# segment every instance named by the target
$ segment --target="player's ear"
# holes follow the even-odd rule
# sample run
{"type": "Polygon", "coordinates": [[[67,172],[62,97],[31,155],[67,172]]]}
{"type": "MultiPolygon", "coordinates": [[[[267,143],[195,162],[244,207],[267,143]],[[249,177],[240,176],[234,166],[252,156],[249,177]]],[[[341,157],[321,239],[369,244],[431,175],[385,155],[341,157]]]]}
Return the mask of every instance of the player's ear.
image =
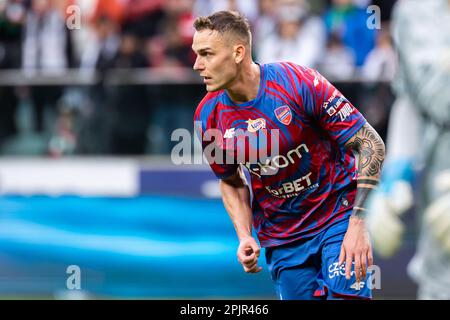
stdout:
{"type": "Polygon", "coordinates": [[[244,60],[245,52],[245,46],[241,44],[239,44],[234,47],[234,58],[236,63],[238,64],[244,60]]]}

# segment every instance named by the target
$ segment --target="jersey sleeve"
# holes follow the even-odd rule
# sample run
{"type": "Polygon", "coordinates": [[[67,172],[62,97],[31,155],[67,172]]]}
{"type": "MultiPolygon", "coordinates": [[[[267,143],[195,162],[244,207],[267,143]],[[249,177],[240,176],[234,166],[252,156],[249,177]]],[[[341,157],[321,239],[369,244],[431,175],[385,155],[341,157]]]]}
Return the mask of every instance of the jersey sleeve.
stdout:
{"type": "Polygon", "coordinates": [[[301,104],[308,115],[313,118],[316,123],[324,130],[328,133],[330,137],[334,140],[342,147],[366,122],[364,116],[346,99],[342,93],[338,90],[324,77],[318,72],[312,69],[306,68],[303,71],[303,81],[299,81],[301,88],[300,87],[301,104]]]}
{"type": "Polygon", "coordinates": [[[232,159],[227,159],[226,151],[223,148],[223,138],[221,132],[208,125],[208,117],[207,112],[204,111],[201,103],[194,116],[194,128],[197,138],[200,142],[204,158],[208,163],[216,177],[220,179],[224,179],[229,177],[236,173],[238,168],[238,164],[232,163],[232,159]]]}

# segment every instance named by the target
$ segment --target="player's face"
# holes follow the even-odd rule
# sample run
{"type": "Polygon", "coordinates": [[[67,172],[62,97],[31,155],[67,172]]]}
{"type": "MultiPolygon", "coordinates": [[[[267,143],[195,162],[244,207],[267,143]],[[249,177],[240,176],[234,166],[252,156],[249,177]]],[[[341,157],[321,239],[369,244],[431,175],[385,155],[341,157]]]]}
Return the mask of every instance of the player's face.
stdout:
{"type": "Polygon", "coordinates": [[[192,48],[197,55],[197,56],[193,69],[199,72],[200,76],[202,76],[206,85],[207,91],[212,92],[227,88],[232,83],[236,76],[237,70],[237,65],[235,61],[234,49],[232,45],[227,45],[226,40],[219,32],[205,29],[194,33],[192,48]]]}

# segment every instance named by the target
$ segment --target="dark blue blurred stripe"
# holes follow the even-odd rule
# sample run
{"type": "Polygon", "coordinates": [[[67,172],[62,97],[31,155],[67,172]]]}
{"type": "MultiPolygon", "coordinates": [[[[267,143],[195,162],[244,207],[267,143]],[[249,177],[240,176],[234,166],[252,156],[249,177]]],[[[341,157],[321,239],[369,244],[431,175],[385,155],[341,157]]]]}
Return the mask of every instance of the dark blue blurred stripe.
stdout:
{"type": "Polygon", "coordinates": [[[156,170],[153,168],[148,169],[141,169],[139,175],[140,194],[179,195],[201,197],[205,197],[201,189],[201,188],[204,183],[208,181],[217,181],[217,179],[211,170],[176,170],[172,169],[162,170],[156,170]]]}

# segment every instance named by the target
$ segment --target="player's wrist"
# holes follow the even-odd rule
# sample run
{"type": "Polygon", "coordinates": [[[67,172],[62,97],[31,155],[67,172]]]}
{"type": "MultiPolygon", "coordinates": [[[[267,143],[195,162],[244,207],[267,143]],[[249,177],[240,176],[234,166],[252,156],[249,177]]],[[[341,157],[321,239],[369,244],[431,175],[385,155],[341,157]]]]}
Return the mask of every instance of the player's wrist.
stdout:
{"type": "MultiPolygon", "coordinates": [[[[365,221],[364,216],[363,216],[359,214],[355,214],[355,209],[350,217],[349,223],[353,224],[354,225],[360,225],[365,226],[365,221]]],[[[360,213],[360,211],[356,210],[356,212],[360,213]]]]}
{"type": "Polygon", "coordinates": [[[237,234],[239,242],[241,242],[248,239],[253,239],[253,237],[251,233],[252,232],[244,231],[242,232],[238,232],[238,234],[237,234]]]}

